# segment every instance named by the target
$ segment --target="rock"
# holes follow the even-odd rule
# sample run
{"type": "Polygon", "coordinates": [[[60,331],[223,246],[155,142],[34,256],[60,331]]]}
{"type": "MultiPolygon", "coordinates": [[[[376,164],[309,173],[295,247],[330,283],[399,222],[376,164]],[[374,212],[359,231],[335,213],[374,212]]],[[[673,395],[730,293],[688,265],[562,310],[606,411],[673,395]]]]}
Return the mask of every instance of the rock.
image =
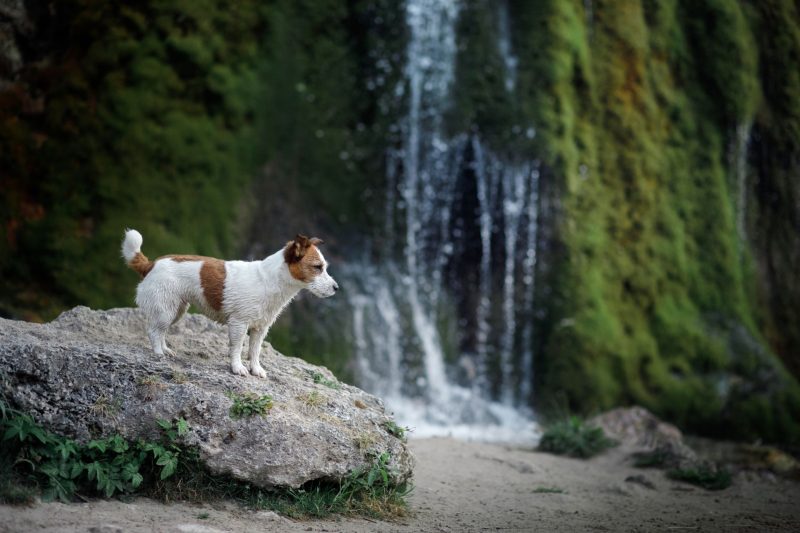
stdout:
{"type": "Polygon", "coordinates": [[[298,487],[311,480],[341,480],[356,469],[368,466],[377,453],[389,452],[393,482],[406,481],[412,474],[413,458],[405,443],[387,431],[388,417],[381,400],[355,387],[340,383],[328,370],[279,353],[265,345],[261,364],[267,371],[267,378],[233,376],[227,364],[227,329],[200,315],[189,315],[171,329],[166,341],[177,354],[174,358],[154,356],[146,338],[143,318],[135,308],[97,311],[77,306],[46,325],[0,319],[0,385],[9,400],[51,431],[83,441],[116,433],[130,439],[158,439],[160,432],[155,420],[185,418],[190,428],[182,443],[199,448],[200,456],[212,473],[228,475],[261,487],[298,487]],[[267,415],[235,419],[228,414],[233,403],[228,393],[270,395],[274,405],[267,415]]]}
{"type": "Polygon", "coordinates": [[[643,475],[633,475],[625,478],[625,482],[634,483],[641,485],[649,489],[653,490],[655,489],[655,485],[643,475]]]}
{"type": "Polygon", "coordinates": [[[681,431],[676,427],[660,420],[647,410],[638,406],[624,408],[617,408],[601,414],[589,420],[587,424],[602,428],[606,435],[618,441],[622,444],[636,449],[636,455],[642,456],[646,455],[658,462],[652,466],[659,466],[671,468],[682,468],[697,464],[698,459],[694,451],[684,443],[681,431]]]}

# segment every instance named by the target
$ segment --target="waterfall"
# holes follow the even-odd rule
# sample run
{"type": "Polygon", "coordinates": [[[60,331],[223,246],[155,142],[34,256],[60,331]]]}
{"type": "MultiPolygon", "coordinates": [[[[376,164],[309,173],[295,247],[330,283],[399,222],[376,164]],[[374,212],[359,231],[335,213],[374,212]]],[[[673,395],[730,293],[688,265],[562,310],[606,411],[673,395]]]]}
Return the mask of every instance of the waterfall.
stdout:
{"type": "MultiPolygon", "coordinates": [[[[460,5],[456,0],[406,0],[406,21],[409,31],[403,82],[395,94],[408,100],[407,114],[400,119],[401,145],[387,152],[386,235],[390,250],[382,261],[352,264],[342,276],[352,315],[352,331],[356,353],[355,368],[360,386],[383,397],[400,424],[409,425],[417,436],[444,434],[487,440],[535,442],[538,430],[528,406],[532,391],[533,365],[533,299],[539,174],[534,161],[513,161],[492,152],[475,132],[447,135],[443,120],[450,106],[457,52],[456,29],[460,5]],[[403,250],[399,261],[393,252],[403,250]]],[[[506,89],[513,92],[516,66],[508,34],[508,12],[504,1],[500,9],[498,51],[507,68],[506,89]]],[[[525,134],[530,138],[534,133],[530,127],[525,134]]]]}
{"type": "Polygon", "coordinates": [[[505,67],[505,87],[508,92],[513,92],[516,85],[516,68],[518,60],[512,51],[511,40],[510,38],[511,34],[509,18],[509,9],[507,0],[501,0],[498,5],[498,39],[497,46],[505,67]]]}

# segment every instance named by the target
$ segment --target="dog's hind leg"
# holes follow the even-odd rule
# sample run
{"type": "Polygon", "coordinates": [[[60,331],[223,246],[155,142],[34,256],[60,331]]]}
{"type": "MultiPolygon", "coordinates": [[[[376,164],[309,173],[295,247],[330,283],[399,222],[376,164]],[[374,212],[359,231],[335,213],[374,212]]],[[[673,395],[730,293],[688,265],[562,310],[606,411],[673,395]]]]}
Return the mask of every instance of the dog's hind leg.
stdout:
{"type": "Polygon", "coordinates": [[[266,378],[266,371],[260,366],[260,355],[262,343],[267,333],[268,329],[265,325],[253,329],[250,333],[249,349],[250,369],[251,374],[260,378],[266,378]]]}
{"type": "Polygon", "coordinates": [[[165,340],[166,333],[169,326],[169,322],[156,319],[154,320],[148,320],[147,333],[153,350],[156,355],[162,355],[166,354],[173,355],[165,350],[166,345],[165,340]]]}
{"type": "MultiPolygon", "coordinates": [[[[175,315],[170,324],[170,326],[176,324],[185,314],[189,306],[189,303],[183,301],[179,306],[175,315]]],[[[162,342],[163,352],[167,355],[174,356],[175,352],[167,346],[166,341],[166,331],[162,342]]]]}
{"type": "Polygon", "coordinates": [[[137,303],[147,319],[147,333],[153,350],[156,355],[175,355],[172,351],[167,348],[165,339],[168,328],[175,318],[181,305],[181,301],[169,301],[141,298],[137,297],[137,303]]]}
{"type": "Polygon", "coordinates": [[[244,338],[247,333],[247,325],[243,323],[229,323],[229,353],[232,373],[239,375],[248,376],[248,369],[241,363],[241,351],[244,338]]]}

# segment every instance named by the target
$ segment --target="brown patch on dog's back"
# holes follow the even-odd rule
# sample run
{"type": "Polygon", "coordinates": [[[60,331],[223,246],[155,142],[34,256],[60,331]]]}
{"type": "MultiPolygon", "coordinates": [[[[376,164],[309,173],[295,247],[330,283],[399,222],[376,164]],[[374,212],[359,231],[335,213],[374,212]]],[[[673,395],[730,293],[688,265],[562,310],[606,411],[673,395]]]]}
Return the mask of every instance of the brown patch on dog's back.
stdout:
{"type": "Polygon", "coordinates": [[[204,256],[192,255],[167,255],[165,256],[161,256],[156,260],[166,259],[170,259],[176,262],[201,261],[221,261],[218,259],[204,256]]]}
{"type": "Polygon", "coordinates": [[[295,239],[287,243],[284,249],[284,258],[291,274],[296,279],[307,283],[322,272],[315,267],[323,262],[319,251],[316,246],[324,242],[316,237],[309,238],[303,235],[297,235],[295,239]]]}
{"type": "Polygon", "coordinates": [[[221,311],[224,297],[224,287],[226,275],[225,262],[219,259],[205,258],[200,269],[200,281],[204,296],[209,305],[216,311],[221,311]]]}
{"type": "Polygon", "coordinates": [[[199,274],[201,287],[203,291],[203,294],[210,307],[216,311],[221,311],[224,298],[224,287],[226,275],[225,262],[219,259],[205,256],[189,255],[168,255],[159,257],[156,261],[164,259],[169,259],[176,262],[191,262],[196,261],[202,263],[199,274]]]}

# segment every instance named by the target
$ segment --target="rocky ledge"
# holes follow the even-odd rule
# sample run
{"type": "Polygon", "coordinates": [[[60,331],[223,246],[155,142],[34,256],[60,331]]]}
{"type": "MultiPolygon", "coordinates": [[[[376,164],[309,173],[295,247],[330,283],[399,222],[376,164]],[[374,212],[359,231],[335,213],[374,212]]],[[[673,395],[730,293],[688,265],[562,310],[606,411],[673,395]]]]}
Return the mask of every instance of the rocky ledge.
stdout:
{"type": "Polygon", "coordinates": [[[137,310],[128,308],[97,311],[77,306],[46,325],[0,319],[0,384],[7,399],[51,431],[82,441],[117,433],[131,440],[159,438],[158,419],[186,419],[190,429],[181,443],[196,447],[211,473],[226,475],[263,487],[297,487],[311,480],[339,481],[355,470],[369,465],[378,454],[388,452],[395,482],[405,481],[412,475],[413,457],[386,412],[381,400],[355,387],[337,381],[328,370],[282,354],[265,345],[261,361],[268,378],[234,376],[228,368],[226,329],[202,316],[189,314],[169,331],[168,342],[178,355],[156,357],[147,344],[143,318],[137,310]],[[272,397],[273,406],[266,415],[238,418],[231,416],[232,398],[249,394],[272,397]]]}

